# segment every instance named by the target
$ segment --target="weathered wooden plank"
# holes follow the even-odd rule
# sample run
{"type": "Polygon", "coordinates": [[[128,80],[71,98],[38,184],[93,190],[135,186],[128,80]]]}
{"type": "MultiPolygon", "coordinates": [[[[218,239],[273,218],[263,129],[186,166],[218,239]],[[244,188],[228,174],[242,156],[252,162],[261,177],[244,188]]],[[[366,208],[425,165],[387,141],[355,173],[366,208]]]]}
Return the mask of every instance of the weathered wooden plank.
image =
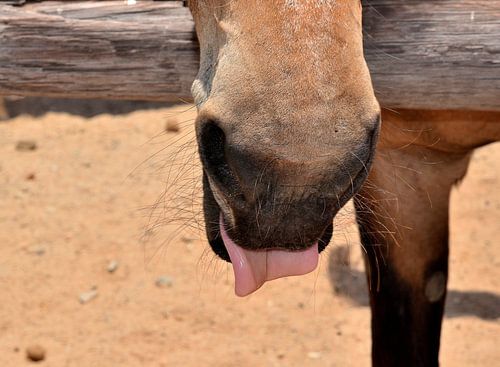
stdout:
{"type": "Polygon", "coordinates": [[[500,0],[447,0],[433,1],[411,0],[366,0],[364,4],[364,31],[365,55],[372,73],[373,82],[379,99],[383,105],[391,107],[425,108],[432,109],[440,108],[500,110],[500,0]]]}
{"type": "Polygon", "coordinates": [[[73,1],[72,2],[50,1],[37,2],[24,6],[23,10],[49,15],[61,15],[68,19],[106,20],[129,21],[135,22],[139,21],[143,24],[144,20],[137,19],[137,16],[147,16],[148,22],[152,21],[162,23],[165,19],[165,11],[172,8],[180,8],[184,7],[184,1],[168,0],[162,0],[161,2],[149,1],[140,1],[130,5],[125,4],[127,1],[118,1],[73,1]]]}
{"type": "Polygon", "coordinates": [[[29,95],[41,95],[59,97],[98,98],[150,100],[174,100],[189,96],[190,85],[198,67],[198,47],[195,39],[193,22],[188,9],[182,6],[182,1],[164,2],[141,2],[129,7],[122,1],[100,1],[96,2],[45,2],[26,5],[22,7],[0,6],[0,94],[29,95]]]}
{"type": "MultiPolygon", "coordinates": [[[[72,2],[50,1],[15,7],[0,4],[0,94],[41,95],[61,97],[166,100],[189,97],[190,85],[198,66],[198,51],[192,19],[181,1],[154,2],[142,0],[133,6],[126,6],[122,1],[72,2]]],[[[447,0],[433,1],[411,0],[364,0],[365,51],[379,101],[386,107],[467,109],[500,110],[500,0],[447,0]]]]}

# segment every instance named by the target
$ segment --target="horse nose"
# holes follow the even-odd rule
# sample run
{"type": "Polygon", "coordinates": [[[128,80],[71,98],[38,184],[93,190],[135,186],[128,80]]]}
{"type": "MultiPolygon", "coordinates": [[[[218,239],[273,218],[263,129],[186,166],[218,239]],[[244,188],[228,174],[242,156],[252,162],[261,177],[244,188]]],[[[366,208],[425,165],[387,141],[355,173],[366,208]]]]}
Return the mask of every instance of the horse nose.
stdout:
{"type": "Polygon", "coordinates": [[[323,235],[328,236],[326,229],[331,223],[334,213],[334,207],[338,202],[337,191],[328,176],[326,164],[316,165],[301,159],[294,161],[281,157],[274,149],[260,145],[240,143],[240,139],[230,135],[216,121],[209,120],[198,123],[197,134],[200,156],[204,170],[205,182],[218,205],[231,226],[238,229],[231,232],[232,236],[249,248],[258,249],[271,243],[279,248],[298,249],[309,246],[323,235]]]}
{"type": "MultiPolygon", "coordinates": [[[[321,195],[323,200],[331,200],[340,195],[357,181],[366,176],[376,140],[378,123],[368,124],[366,131],[355,143],[348,144],[341,142],[342,138],[325,143],[310,141],[305,144],[294,137],[290,138],[284,136],[272,139],[259,138],[258,134],[246,131],[242,133],[234,126],[224,124],[214,119],[204,119],[197,122],[197,134],[199,153],[205,173],[211,185],[219,189],[229,201],[234,201],[236,205],[253,205],[257,200],[268,199],[303,199],[308,197],[321,195]]],[[[352,186],[351,196],[356,192],[352,186]]],[[[378,118],[373,120],[378,122],[378,118]]]]}

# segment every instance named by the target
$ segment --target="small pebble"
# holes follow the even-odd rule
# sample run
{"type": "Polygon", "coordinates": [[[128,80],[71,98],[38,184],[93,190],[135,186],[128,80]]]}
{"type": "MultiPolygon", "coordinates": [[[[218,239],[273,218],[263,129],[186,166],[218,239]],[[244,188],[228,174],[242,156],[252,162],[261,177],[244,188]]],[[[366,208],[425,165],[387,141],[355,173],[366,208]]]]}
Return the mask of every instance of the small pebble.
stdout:
{"type": "Polygon", "coordinates": [[[184,236],[183,236],[179,239],[184,243],[189,244],[193,242],[195,241],[193,240],[195,239],[191,238],[184,236]]]}
{"type": "Polygon", "coordinates": [[[320,359],[321,357],[321,353],[319,352],[310,352],[307,354],[310,359],[320,359]]]}
{"type": "Polygon", "coordinates": [[[46,247],[43,245],[35,245],[28,248],[28,252],[39,256],[43,256],[46,252],[46,247]]]}
{"type": "Polygon", "coordinates": [[[107,271],[110,273],[114,273],[117,270],[119,265],[118,261],[114,260],[110,261],[107,267],[107,271]]]}
{"type": "Polygon", "coordinates": [[[179,125],[177,120],[175,119],[168,119],[166,123],[165,129],[167,132],[171,132],[175,133],[179,132],[179,125]]]}
{"type": "Polygon", "coordinates": [[[46,353],[45,349],[41,346],[39,345],[30,345],[26,350],[26,356],[30,361],[37,362],[43,361],[45,359],[46,353]]]}
{"type": "Polygon", "coordinates": [[[37,149],[37,144],[35,141],[27,140],[22,140],[17,142],[16,149],[18,151],[33,151],[37,149]]]}
{"type": "Polygon", "coordinates": [[[81,293],[79,296],[79,300],[81,304],[85,304],[96,298],[98,294],[97,289],[94,288],[90,290],[91,291],[81,293]]]}
{"type": "Polygon", "coordinates": [[[36,174],[34,173],[30,173],[26,175],[26,180],[28,180],[32,181],[36,179],[36,174]]]}
{"type": "Polygon", "coordinates": [[[167,276],[159,276],[161,277],[157,278],[155,283],[157,287],[164,288],[169,287],[169,288],[173,286],[173,280],[171,277],[167,276]]]}

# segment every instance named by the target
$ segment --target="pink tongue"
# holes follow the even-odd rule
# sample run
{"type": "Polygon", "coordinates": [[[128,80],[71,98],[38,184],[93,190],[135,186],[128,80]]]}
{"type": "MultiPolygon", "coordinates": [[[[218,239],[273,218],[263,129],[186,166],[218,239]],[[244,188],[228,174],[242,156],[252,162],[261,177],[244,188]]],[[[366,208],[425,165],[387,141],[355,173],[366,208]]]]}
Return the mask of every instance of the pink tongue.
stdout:
{"type": "Polygon", "coordinates": [[[293,252],[289,252],[281,250],[274,250],[252,251],[244,249],[233,242],[229,237],[226,231],[221,214],[220,221],[220,230],[223,241],[228,252],[232,263],[235,277],[235,293],[239,296],[245,296],[252,293],[258,289],[267,281],[283,277],[290,276],[307,274],[316,268],[318,261],[318,243],[303,251],[293,252]]]}

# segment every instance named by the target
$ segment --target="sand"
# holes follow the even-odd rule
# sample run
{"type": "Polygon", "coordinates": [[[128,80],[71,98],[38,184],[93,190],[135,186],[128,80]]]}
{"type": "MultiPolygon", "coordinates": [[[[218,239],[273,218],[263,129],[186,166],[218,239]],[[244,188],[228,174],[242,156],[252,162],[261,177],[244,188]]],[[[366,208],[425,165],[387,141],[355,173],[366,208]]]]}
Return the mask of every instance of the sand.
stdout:
{"type": "MultiPolygon", "coordinates": [[[[334,241],[321,257],[319,270],[306,276],[283,279],[267,284],[255,294],[243,299],[234,296],[232,270],[210,252],[200,229],[200,173],[193,136],[193,108],[186,106],[132,112],[125,115],[99,115],[89,118],[62,113],[48,113],[33,117],[22,114],[0,125],[0,366],[26,366],[34,364],[52,366],[369,366],[370,354],[369,314],[358,237],[350,203],[337,220],[334,241]],[[41,348],[45,360],[34,363],[27,359],[27,350],[41,348]],[[35,149],[16,150],[19,141],[35,142],[35,149]]],[[[495,366],[500,359],[500,281],[500,144],[494,144],[477,151],[465,180],[453,193],[451,211],[451,262],[450,289],[443,329],[441,358],[442,366],[495,366]]]]}

